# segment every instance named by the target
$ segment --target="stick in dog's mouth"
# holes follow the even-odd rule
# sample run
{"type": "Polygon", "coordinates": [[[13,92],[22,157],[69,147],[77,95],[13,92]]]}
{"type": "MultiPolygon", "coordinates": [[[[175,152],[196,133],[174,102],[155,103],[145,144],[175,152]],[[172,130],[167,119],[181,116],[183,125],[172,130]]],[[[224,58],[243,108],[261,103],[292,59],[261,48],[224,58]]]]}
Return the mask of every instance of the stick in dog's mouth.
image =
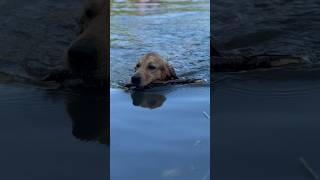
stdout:
{"type": "Polygon", "coordinates": [[[165,81],[155,81],[151,83],[146,86],[137,86],[134,84],[130,83],[122,85],[120,86],[123,88],[129,90],[142,90],[149,89],[157,87],[165,86],[170,85],[176,85],[193,84],[202,84],[206,83],[206,80],[198,79],[184,79],[180,78],[180,79],[169,80],[165,81]]]}

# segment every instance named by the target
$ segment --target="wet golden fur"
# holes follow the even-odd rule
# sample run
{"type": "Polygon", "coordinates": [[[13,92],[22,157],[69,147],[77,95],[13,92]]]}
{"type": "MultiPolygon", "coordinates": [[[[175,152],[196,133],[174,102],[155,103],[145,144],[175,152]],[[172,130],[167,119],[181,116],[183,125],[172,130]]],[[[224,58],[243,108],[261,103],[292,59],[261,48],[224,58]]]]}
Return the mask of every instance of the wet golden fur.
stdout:
{"type": "Polygon", "coordinates": [[[158,54],[153,52],[150,52],[139,59],[137,65],[136,63],[135,71],[134,75],[131,77],[139,77],[140,79],[140,83],[136,85],[143,87],[155,81],[165,81],[174,79],[178,79],[178,78],[173,67],[165,60],[158,54]]]}

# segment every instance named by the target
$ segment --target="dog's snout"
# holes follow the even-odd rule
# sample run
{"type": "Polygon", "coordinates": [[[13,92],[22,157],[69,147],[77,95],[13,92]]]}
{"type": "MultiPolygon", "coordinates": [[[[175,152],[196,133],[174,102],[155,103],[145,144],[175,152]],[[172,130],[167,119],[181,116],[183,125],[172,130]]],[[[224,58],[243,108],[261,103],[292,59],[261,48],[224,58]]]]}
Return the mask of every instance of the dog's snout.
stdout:
{"type": "Polygon", "coordinates": [[[76,43],[68,50],[68,59],[69,65],[72,70],[81,71],[89,71],[94,70],[97,68],[98,62],[98,52],[95,46],[90,43],[86,41],[80,41],[76,43]]]}
{"type": "Polygon", "coordinates": [[[135,75],[131,77],[131,80],[132,84],[139,85],[141,82],[141,77],[139,75],[135,75]]]}

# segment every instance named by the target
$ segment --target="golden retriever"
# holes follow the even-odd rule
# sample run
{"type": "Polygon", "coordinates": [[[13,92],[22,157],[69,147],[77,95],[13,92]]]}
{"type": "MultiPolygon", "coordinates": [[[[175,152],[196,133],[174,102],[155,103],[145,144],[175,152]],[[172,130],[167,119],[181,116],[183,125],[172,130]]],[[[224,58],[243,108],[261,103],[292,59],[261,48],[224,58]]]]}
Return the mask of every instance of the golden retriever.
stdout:
{"type": "Polygon", "coordinates": [[[66,57],[67,65],[68,69],[74,74],[104,81],[105,82],[107,81],[109,74],[108,60],[109,48],[109,26],[108,28],[109,20],[109,2],[105,0],[88,0],[80,20],[80,31],[77,37],[71,44],[67,51],[66,57]]]}
{"type": "Polygon", "coordinates": [[[135,72],[133,76],[131,78],[131,83],[136,86],[141,87],[147,86],[153,82],[160,81],[166,81],[175,79],[179,79],[178,78],[173,67],[165,60],[158,54],[153,52],[150,52],[139,59],[139,60],[135,67],[135,72]]]}

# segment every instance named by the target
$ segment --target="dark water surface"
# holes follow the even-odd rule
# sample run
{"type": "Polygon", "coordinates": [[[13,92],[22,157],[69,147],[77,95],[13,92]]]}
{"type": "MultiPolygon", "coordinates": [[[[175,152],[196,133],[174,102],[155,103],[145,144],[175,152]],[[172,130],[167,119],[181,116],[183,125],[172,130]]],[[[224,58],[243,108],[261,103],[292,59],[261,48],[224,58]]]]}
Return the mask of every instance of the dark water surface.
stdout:
{"type": "Polygon", "coordinates": [[[51,0],[47,1],[39,0],[24,1],[20,0],[2,0],[0,4],[0,121],[0,141],[1,145],[0,152],[0,179],[16,180],[20,179],[33,180],[57,180],[84,179],[104,180],[108,177],[109,165],[109,144],[107,136],[109,129],[107,125],[107,97],[94,94],[85,94],[73,92],[66,92],[41,86],[38,80],[51,69],[62,66],[64,62],[63,56],[66,49],[75,36],[78,29],[77,22],[85,1],[63,0],[51,0]],[[17,84],[17,81],[21,82],[25,85],[17,84]],[[29,83],[31,79],[33,86],[29,83]]]}
{"type": "Polygon", "coordinates": [[[1,145],[0,152],[0,179],[10,179],[14,180],[18,179],[35,180],[50,179],[54,180],[59,179],[64,180],[77,179],[88,180],[86,179],[104,180],[108,177],[109,167],[109,143],[107,139],[108,129],[106,121],[106,97],[101,97],[65,92],[60,92],[43,89],[22,85],[6,85],[2,84],[0,87],[1,91],[0,96],[0,141],[1,145]]]}
{"type": "Polygon", "coordinates": [[[5,73],[14,76],[31,79],[37,79],[48,73],[49,70],[60,67],[64,64],[64,55],[65,51],[75,37],[79,28],[78,23],[85,0],[73,1],[75,0],[49,0],[45,1],[41,0],[33,0],[29,1],[17,0],[1,0],[0,5],[0,73],[5,73]]]}
{"type": "Polygon", "coordinates": [[[320,138],[319,105],[320,79],[319,62],[320,48],[319,44],[320,30],[320,2],[313,0],[295,0],[291,1],[285,0],[257,1],[249,0],[213,0],[212,19],[211,19],[214,41],[217,48],[225,54],[248,55],[265,53],[272,54],[285,54],[302,56],[309,64],[287,69],[281,69],[234,73],[223,73],[215,74],[216,83],[213,93],[214,107],[213,111],[214,119],[212,131],[214,135],[214,175],[217,180],[249,179],[256,180],[271,179],[275,180],[314,179],[309,171],[304,167],[299,158],[303,157],[316,173],[320,174],[320,148],[319,144],[320,138]]]}
{"type": "Polygon", "coordinates": [[[309,60],[315,62],[319,62],[320,48],[319,38],[320,22],[320,3],[316,0],[291,0],[272,0],[268,1],[258,0],[218,0],[213,1],[211,22],[213,26],[213,33],[218,49],[233,53],[252,54],[269,53],[299,55],[304,57],[309,60]]]}
{"type": "Polygon", "coordinates": [[[277,80],[245,80],[239,78],[237,79],[230,79],[218,83],[214,96],[214,105],[213,116],[214,152],[215,154],[214,169],[213,173],[216,179],[226,180],[239,179],[259,179],[263,180],[272,179],[276,180],[313,179],[311,175],[298,158],[303,157],[316,172],[320,172],[320,158],[319,151],[320,123],[319,121],[320,113],[318,109],[320,98],[320,80],[311,79],[297,80],[293,79],[277,80]]]}

